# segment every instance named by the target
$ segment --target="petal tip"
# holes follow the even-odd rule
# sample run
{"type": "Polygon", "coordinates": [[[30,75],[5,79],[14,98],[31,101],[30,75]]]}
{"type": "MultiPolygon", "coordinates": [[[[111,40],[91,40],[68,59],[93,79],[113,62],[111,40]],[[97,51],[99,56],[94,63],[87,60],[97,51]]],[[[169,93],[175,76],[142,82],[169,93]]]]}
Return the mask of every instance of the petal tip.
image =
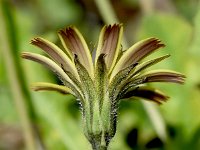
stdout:
{"type": "Polygon", "coordinates": [[[35,37],[37,38],[33,38],[30,42],[30,44],[35,45],[41,44],[43,41],[43,39],[39,37],[35,37]]]}
{"type": "Polygon", "coordinates": [[[28,55],[29,57],[29,52],[22,52],[21,55],[22,58],[25,59],[29,58],[28,55]]]}

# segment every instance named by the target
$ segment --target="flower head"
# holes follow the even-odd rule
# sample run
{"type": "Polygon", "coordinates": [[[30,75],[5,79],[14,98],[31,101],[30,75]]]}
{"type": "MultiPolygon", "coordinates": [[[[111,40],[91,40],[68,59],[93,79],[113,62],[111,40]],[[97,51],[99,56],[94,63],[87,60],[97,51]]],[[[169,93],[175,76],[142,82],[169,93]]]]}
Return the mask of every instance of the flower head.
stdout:
{"type": "Polygon", "coordinates": [[[50,83],[36,83],[33,87],[34,90],[54,90],[66,94],[71,94],[75,96],[81,105],[81,108],[83,116],[84,134],[92,145],[93,149],[106,149],[110,141],[115,134],[116,130],[116,122],[118,107],[120,100],[123,99],[138,97],[155,102],[160,104],[168,99],[168,96],[153,88],[148,87],[145,83],[154,82],[165,82],[184,83],[184,75],[179,73],[167,70],[156,70],[143,73],[145,69],[169,57],[169,55],[165,55],[145,62],[140,61],[156,50],[165,46],[161,41],[155,38],[149,38],[139,42],[130,47],[126,51],[122,51],[121,46],[121,41],[123,30],[122,24],[115,24],[103,27],[100,34],[97,48],[94,60],[92,59],[92,55],[81,33],[74,27],[69,27],[58,32],[59,37],[64,47],[64,50],[62,50],[54,44],[42,38],[36,38],[31,41],[32,44],[40,48],[47,53],[49,57],[43,56],[38,54],[27,52],[22,53],[22,57],[39,63],[51,69],[59,78],[63,83],[63,85],[58,85],[50,83]]]}

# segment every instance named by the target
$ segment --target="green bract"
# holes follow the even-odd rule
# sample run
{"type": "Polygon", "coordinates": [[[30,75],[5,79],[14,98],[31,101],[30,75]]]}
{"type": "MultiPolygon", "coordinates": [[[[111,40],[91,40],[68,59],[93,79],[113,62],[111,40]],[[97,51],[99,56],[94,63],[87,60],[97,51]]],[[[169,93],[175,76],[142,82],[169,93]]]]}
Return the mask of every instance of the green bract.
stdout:
{"type": "Polygon", "coordinates": [[[157,90],[149,87],[144,83],[153,82],[166,82],[183,83],[185,77],[180,73],[164,70],[156,70],[149,72],[141,73],[147,68],[169,57],[169,54],[152,60],[141,63],[141,60],[156,50],[164,46],[161,41],[155,38],[149,38],[135,44],[125,51],[121,51],[121,41],[123,30],[122,24],[115,24],[113,25],[104,26],[100,34],[97,49],[94,53],[95,58],[93,62],[91,51],[88,48],[88,47],[81,33],[74,27],[69,27],[58,32],[58,34],[65,50],[62,50],[51,42],[41,38],[36,38],[31,41],[32,44],[42,49],[48,54],[50,58],[41,55],[28,52],[22,53],[22,57],[43,64],[55,73],[63,83],[63,85],[59,85],[48,83],[35,83],[32,87],[35,91],[44,90],[51,90],[58,91],[64,94],[71,94],[75,96],[81,105],[83,120],[84,133],[91,144],[94,150],[107,149],[111,139],[113,138],[116,132],[118,106],[121,99],[140,97],[147,100],[153,101],[159,104],[168,99],[168,96],[157,90]]]}

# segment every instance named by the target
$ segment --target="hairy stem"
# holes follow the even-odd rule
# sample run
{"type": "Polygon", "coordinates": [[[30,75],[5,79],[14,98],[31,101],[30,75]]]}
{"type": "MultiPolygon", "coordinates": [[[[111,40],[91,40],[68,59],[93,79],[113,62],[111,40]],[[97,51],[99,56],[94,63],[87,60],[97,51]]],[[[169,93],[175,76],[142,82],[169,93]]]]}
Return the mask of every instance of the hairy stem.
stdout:
{"type": "Polygon", "coordinates": [[[107,150],[107,147],[103,146],[101,146],[96,150],[107,150]]]}
{"type": "Polygon", "coordinates": [[[96,145],[92,147],[93,149],[94,150],[107,150],[107,146],[97,145],[96,145]]]}

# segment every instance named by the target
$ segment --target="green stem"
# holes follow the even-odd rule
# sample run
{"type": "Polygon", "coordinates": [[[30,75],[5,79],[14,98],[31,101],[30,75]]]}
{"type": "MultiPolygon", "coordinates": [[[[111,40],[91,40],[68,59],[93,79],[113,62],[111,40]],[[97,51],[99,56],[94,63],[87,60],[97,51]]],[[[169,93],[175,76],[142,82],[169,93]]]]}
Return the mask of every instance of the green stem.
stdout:
{"type": "Polygon", "coordinates": [[[35,150],[36,148],[34,137],[34,134],[32,129],[31,120],[29,119],[27,107],[25,101],[26,101],[25,97],[26,97],[24,93],[20,84],[19,77],[16,65],[14,58],[13,54],[12,56],[11,44],[9,43],[8,30],[6,26],[6,16],[4,10],[5,2],[2,0],[0,0],[0,43],[3,57],[6,68],[8,79],[10,86],[11,92],[17,108],[22,125],[22,127],[24,135],[26,145],[26,149],[31,150],[35,150]]]}
{"type": "MultiPolygon", "coordinates": [[[[164,120],[162,119],[162,115],[160,114],[158,110],[154,105],[150,105],[145,102],[142,102],[143,105],[145,110],[147,113],[148,117],[149,117],[151,122],[154,127],[154,129],[158,135],[161,139],[166,140],[167,136],[166,130],[166,126],[164,120]],[[151,113],[148,112],[152,112],[154,113],[154,117],[153,118],[151,113]]],[[[95,2],[104,21],[107,24],[119,23],[119,21],[113,9],[111,3],[110,5],[110,0],[95,0],[95,2]]],[[[140,3],[143,8],[144,13],[148,13],[153,11],[153,4],[154,0],[152,0],[148,2],[145,0],[141,0],[141,2],[140,3]],[[152,4],[148,7],[147,8],[148,3],[150,3],[152,4]]],[[[128,48],[128,44],[129,45],[126,39],[124,37],[122,43],[122,44],[125,49],[128,48]]]]}

